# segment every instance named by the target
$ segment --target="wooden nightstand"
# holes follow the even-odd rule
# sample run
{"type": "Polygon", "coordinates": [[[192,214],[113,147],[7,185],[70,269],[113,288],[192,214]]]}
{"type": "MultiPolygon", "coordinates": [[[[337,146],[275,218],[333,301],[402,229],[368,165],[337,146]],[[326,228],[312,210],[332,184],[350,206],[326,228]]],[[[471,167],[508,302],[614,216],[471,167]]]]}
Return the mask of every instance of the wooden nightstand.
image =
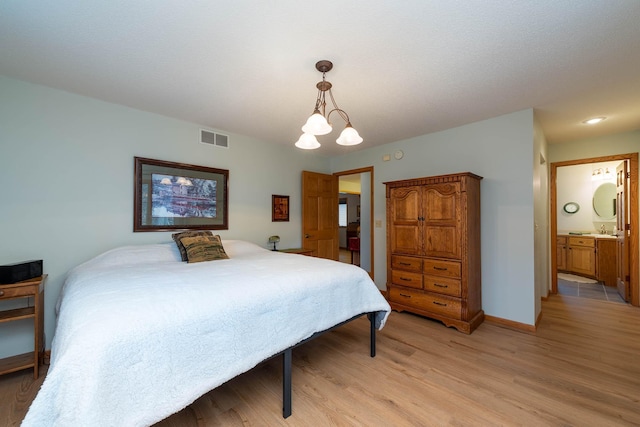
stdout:
{"type": "Polygon", "coordinates": [[[309,256],[313,256],[313,250],[309,249],[299,248],[292,248],[288,249],[282,249],[278,251],[288,253],[299,254],[309,256]]]}
{"type": "Polygon", "coordinates": [[[38,379],[39,373],[39,367],[44,351],[44,286],[47,278],[46,274],[36,278],[11,284],[0,284],[0,300],[21,299],[25,299],[26,303],[26,307],[0,311],[0,323],[9,322],[22,319],[34,318],[34,351],[18,355],[0,359],[0,375],[25,369],[34,368],[34,378],[38,379]],[[29,298],[32,298],[33,303],[29,303],[29,298]]]}

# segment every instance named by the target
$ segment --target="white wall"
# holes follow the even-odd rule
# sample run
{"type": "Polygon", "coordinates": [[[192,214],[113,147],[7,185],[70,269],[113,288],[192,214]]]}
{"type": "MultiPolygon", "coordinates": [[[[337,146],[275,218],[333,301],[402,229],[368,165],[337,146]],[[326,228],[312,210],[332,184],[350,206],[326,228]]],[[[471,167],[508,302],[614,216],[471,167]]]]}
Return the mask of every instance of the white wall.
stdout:
{"type": "MultiPolygon", "coordinates": [[[[281,237],[280,248],[301,246],[301,170],[329,173],[329,159],[286,146],[269,144],[240,135],[219,131],[230,135],[230,149],[217,148],[198,143],[200,125],[177,120],[0,76],[0,237],[0,265],[32,259],[44,259],[44,270],[49,276],[45,293],[45,330],[49,349],[54,329],[54,305],[67,272],[73,267],[106,250],[122,245],[171,241],[170,232],[133,233],[133,157],[137,156],[214,167],[229,170],[229,229],[218,232],[224,238],[244,239],[268,247],[267,237],[276,233],[281,237]],[[290,195],[291,222],[271,222],[271,194],[290,195]]],[[[0,325],[0,357],[28,351],[32,344],[29,320],[0,325]]]]}
{"type": "Polygon", "coordinates": [[[374,228],[375,261],[375,282],[380,289],[386,288],[386,219],[384,182],[410,178],[469,171],[484,177],[481,186],[482,291],[483,309],[489,315],[531,325],[535,324],[536,312],[534,277],[534,198],[533,189],[534,139],[533,110],[526,110],[431,134],[392,143],[332,158],[331,169],[336,172],[370,166],[374,166],[374,204],[373,221],[380,221],[381,227],[374,228]],[[392,154],[401,148],[405,155],[401,160],[396,160],[392,154]],[[385,154],[391,154],[391,160],[385,163],[382,159],[385,154]]]}
{"type": "Polygon", "coordinates": [[[549,216],[549,168],[547,159],[548,155],[548,145],[541,127],[538,121],[534,119],[533,182],[534,222],[535,280],[535,312],[537,317],[542,309],[541,298],[548,296],[550,285],[550,239],[549,216]]]}
{"type": "Polygon", "coordinates": [[[371,172],[365,172],[360,174],[361,188],[361,197],[360,201],[361,209],[360,224],[361,222],[360,245],[360,266],[371,274],[372,269],[370,245],[371,247],[371,236],[369,231],[371,230],[371,212],[370,208],[371,202],[371,172]]]}
{"type": "Polygon", "coordinates": [[[549,154],[549,162],[557,162],[611,155],[632,153],[640,151],[640,129],[634,131],[597,137],[583,139],[569,142],[554,144],[549,144],[548,152],[549,154]]]}

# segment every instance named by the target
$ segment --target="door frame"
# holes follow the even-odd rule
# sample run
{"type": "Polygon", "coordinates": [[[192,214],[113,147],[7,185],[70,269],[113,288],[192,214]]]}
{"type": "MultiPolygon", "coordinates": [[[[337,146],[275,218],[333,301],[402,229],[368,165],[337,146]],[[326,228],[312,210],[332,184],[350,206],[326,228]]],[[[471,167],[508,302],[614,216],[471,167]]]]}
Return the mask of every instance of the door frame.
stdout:
{"type": "Polygon", "coordinates": [[[371,217],[369,234],[370,234],[370,258],[371,271],[368,272],[373,281],[374,276],[375,278],[374,271],[375,258],[374,253],[374,224],[375,222],[373,213],[374,211],[374,166],[368,166],[362,168],[354,169],[332,173],[339,178],[341,176],[358,174],[368,172],[370,173],[370,217],[371,217]]]}
{"type": "Polygon", "coordinates": [[[640,213],[638,199],[638,153],[622,154],[605,156],[550,163],[550,227],[551,279],[551,293],[557,294],[558,290],[557,283],[557,246],[555,242],[557,234],[557,189],[556,184],[558,167],[614,161],[628,160],[630,181],[629,186],[629,222],[631,231],[629,240],[630,244],[629,260],[631,304],[635,306],[640,306],[640,288],[639,281],[640,269],[639,264],[640,256],[639,233],[639,217],[640,213]]]}

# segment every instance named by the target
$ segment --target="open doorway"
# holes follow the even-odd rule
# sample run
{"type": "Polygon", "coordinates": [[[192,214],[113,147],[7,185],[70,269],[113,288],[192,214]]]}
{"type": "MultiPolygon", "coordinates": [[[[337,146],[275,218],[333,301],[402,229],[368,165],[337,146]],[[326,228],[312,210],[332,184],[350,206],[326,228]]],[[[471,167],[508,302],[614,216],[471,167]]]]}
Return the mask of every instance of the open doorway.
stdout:
{"type": "Polygon", "coordinates": [[[374,278],[373,235],[373,223],[372,219],[373,205],[373,167],[367,167],[334,173],[339,178],[339,207],[342,218],[339,225],[340,261],[356,264],[369,273],[370,277],[374,278]]]}
{"type": "MultiPolygon", "coordinates": [[[[590,177],[583,190],[588,193],[582,203],[567,199],[563,194],[563,190],[559,188],[558,181],[562,175],[561,170],[576,166],[586,167],[590,173],[595,175],[599,168],[606,172],[606,165],[624,163],[628,164],[628,178],[630,190],[626,198],[628,206],[628,216],[624,232],[628,237],[628,245],[626,251],[628,258],[628,272],[625,273],[629,282],[629,302],[636,306],[640,305],[640,295],[638,263],[639,250],[638,223],[638,153],[632,153],[552,163],[550,170],[550,214],[551,254],[551,293],[558,293],[558,271],[565,271],[567,267],[564,262],[573,258],[577,271],[584,270],[584,275],[599,276],[602,268],[597,266],[598,258],[594,258],[591,262],[589,257],[596,257],[601,254],[591,248],[587,249],[577,248],[569,248],[561,243],[561,239],[566,238],[574,240],[582,239],[587,243],[591,243],[591,239],[588,235],[590,231],[595,235],[611,233],[615,223],[608,223],[597,216],[596,208],[593,200],[600,185],[594,184],[590,177]],[[582,214],[587,214],[592,227],[581,225],[574,230],[565,219],[575,216],[582,210],[582,214]],[[580,255],[567,253],[571,249],[580,250],[580,255]],[[597,268],[595,271],[589,272],[589,268],[597,268]],[[585,232],[587,237],[583,238],[581,232],[585,232]],[[577,267],[577,261],[584,264],[577,267]],[[558,217],[564,213],[564,217],[558,217]],[[591,263],[596,263],[595,267],[591,263]]],[[[570,192],[572,198],[578,198],[581,190],[570,192]]],[[[615,176],[615,170],[611,171],[615,176]]]]}

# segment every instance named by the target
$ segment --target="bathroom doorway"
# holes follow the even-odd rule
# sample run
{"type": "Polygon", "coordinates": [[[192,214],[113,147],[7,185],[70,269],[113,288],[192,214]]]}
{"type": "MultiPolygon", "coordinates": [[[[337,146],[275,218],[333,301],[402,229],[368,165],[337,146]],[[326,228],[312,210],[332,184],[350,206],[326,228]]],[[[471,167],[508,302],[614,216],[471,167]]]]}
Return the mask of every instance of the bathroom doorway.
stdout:
{"type": "MultiPolygon", "coordinates": [[[[640,290],[638,282],[639,273],[638,268],[639,245],[638,232],[638,153],[632,153],[553,163],[550,168],[550,204],[551,266],[551,293],[558,293],[558,270],[565,270],[562,261],[566,255],[562,253],[563,248],[558,239],[575,237],[567,233],[592,233],[597,236],[604,230],[610,235],[615,224],[608,219],[599,217],[591,211],[596,212],[598,208],[593,205],[591,193],[595,194],[600,184],[595,180],[605,178],[597,174],[606,174],[606,167],[600,168],[601,163],[611,166],[624,162],[628,165],[629,192],[626,198],[628,206],[628,220],[624,231],[616,230],[618,234],[625,233],[628,238],[628,244],[625,250],[628,258],[629,303],[639,307],[640,290]],[[558,178],[562,173],[559,168],[584,165],[593,173],[594,183],[588,186],[588,198],[579,203],[574,200],[568,200],[566,194],[559,193],[558,178]],[[576,214],[582,210],[582,215],[594,215],[592,226],[586,227],[584,222],[574,230],[568,229],[566,219],[576,214]]],[[[580,189],[570,195],[571,197],[580,198],[580,189]]],[[[585,238],[585,242],[591,242],[590,238],[585,238]]],[[[610,173],[615,174],[615,167],[610,173]]],[[[605,236],[604,232],[601,237],[605,236]]]]}
{"type": "Polygon", "coordinates": [[[372,218],[373,206],[373,166],[334,173],[339,178],[339,206],[344,212],[344,223],[339,230],[340,249],[342,261],[356,264],[368,272],[370,277],[374,278],[373,235],[373,222],[372,218]]]}

